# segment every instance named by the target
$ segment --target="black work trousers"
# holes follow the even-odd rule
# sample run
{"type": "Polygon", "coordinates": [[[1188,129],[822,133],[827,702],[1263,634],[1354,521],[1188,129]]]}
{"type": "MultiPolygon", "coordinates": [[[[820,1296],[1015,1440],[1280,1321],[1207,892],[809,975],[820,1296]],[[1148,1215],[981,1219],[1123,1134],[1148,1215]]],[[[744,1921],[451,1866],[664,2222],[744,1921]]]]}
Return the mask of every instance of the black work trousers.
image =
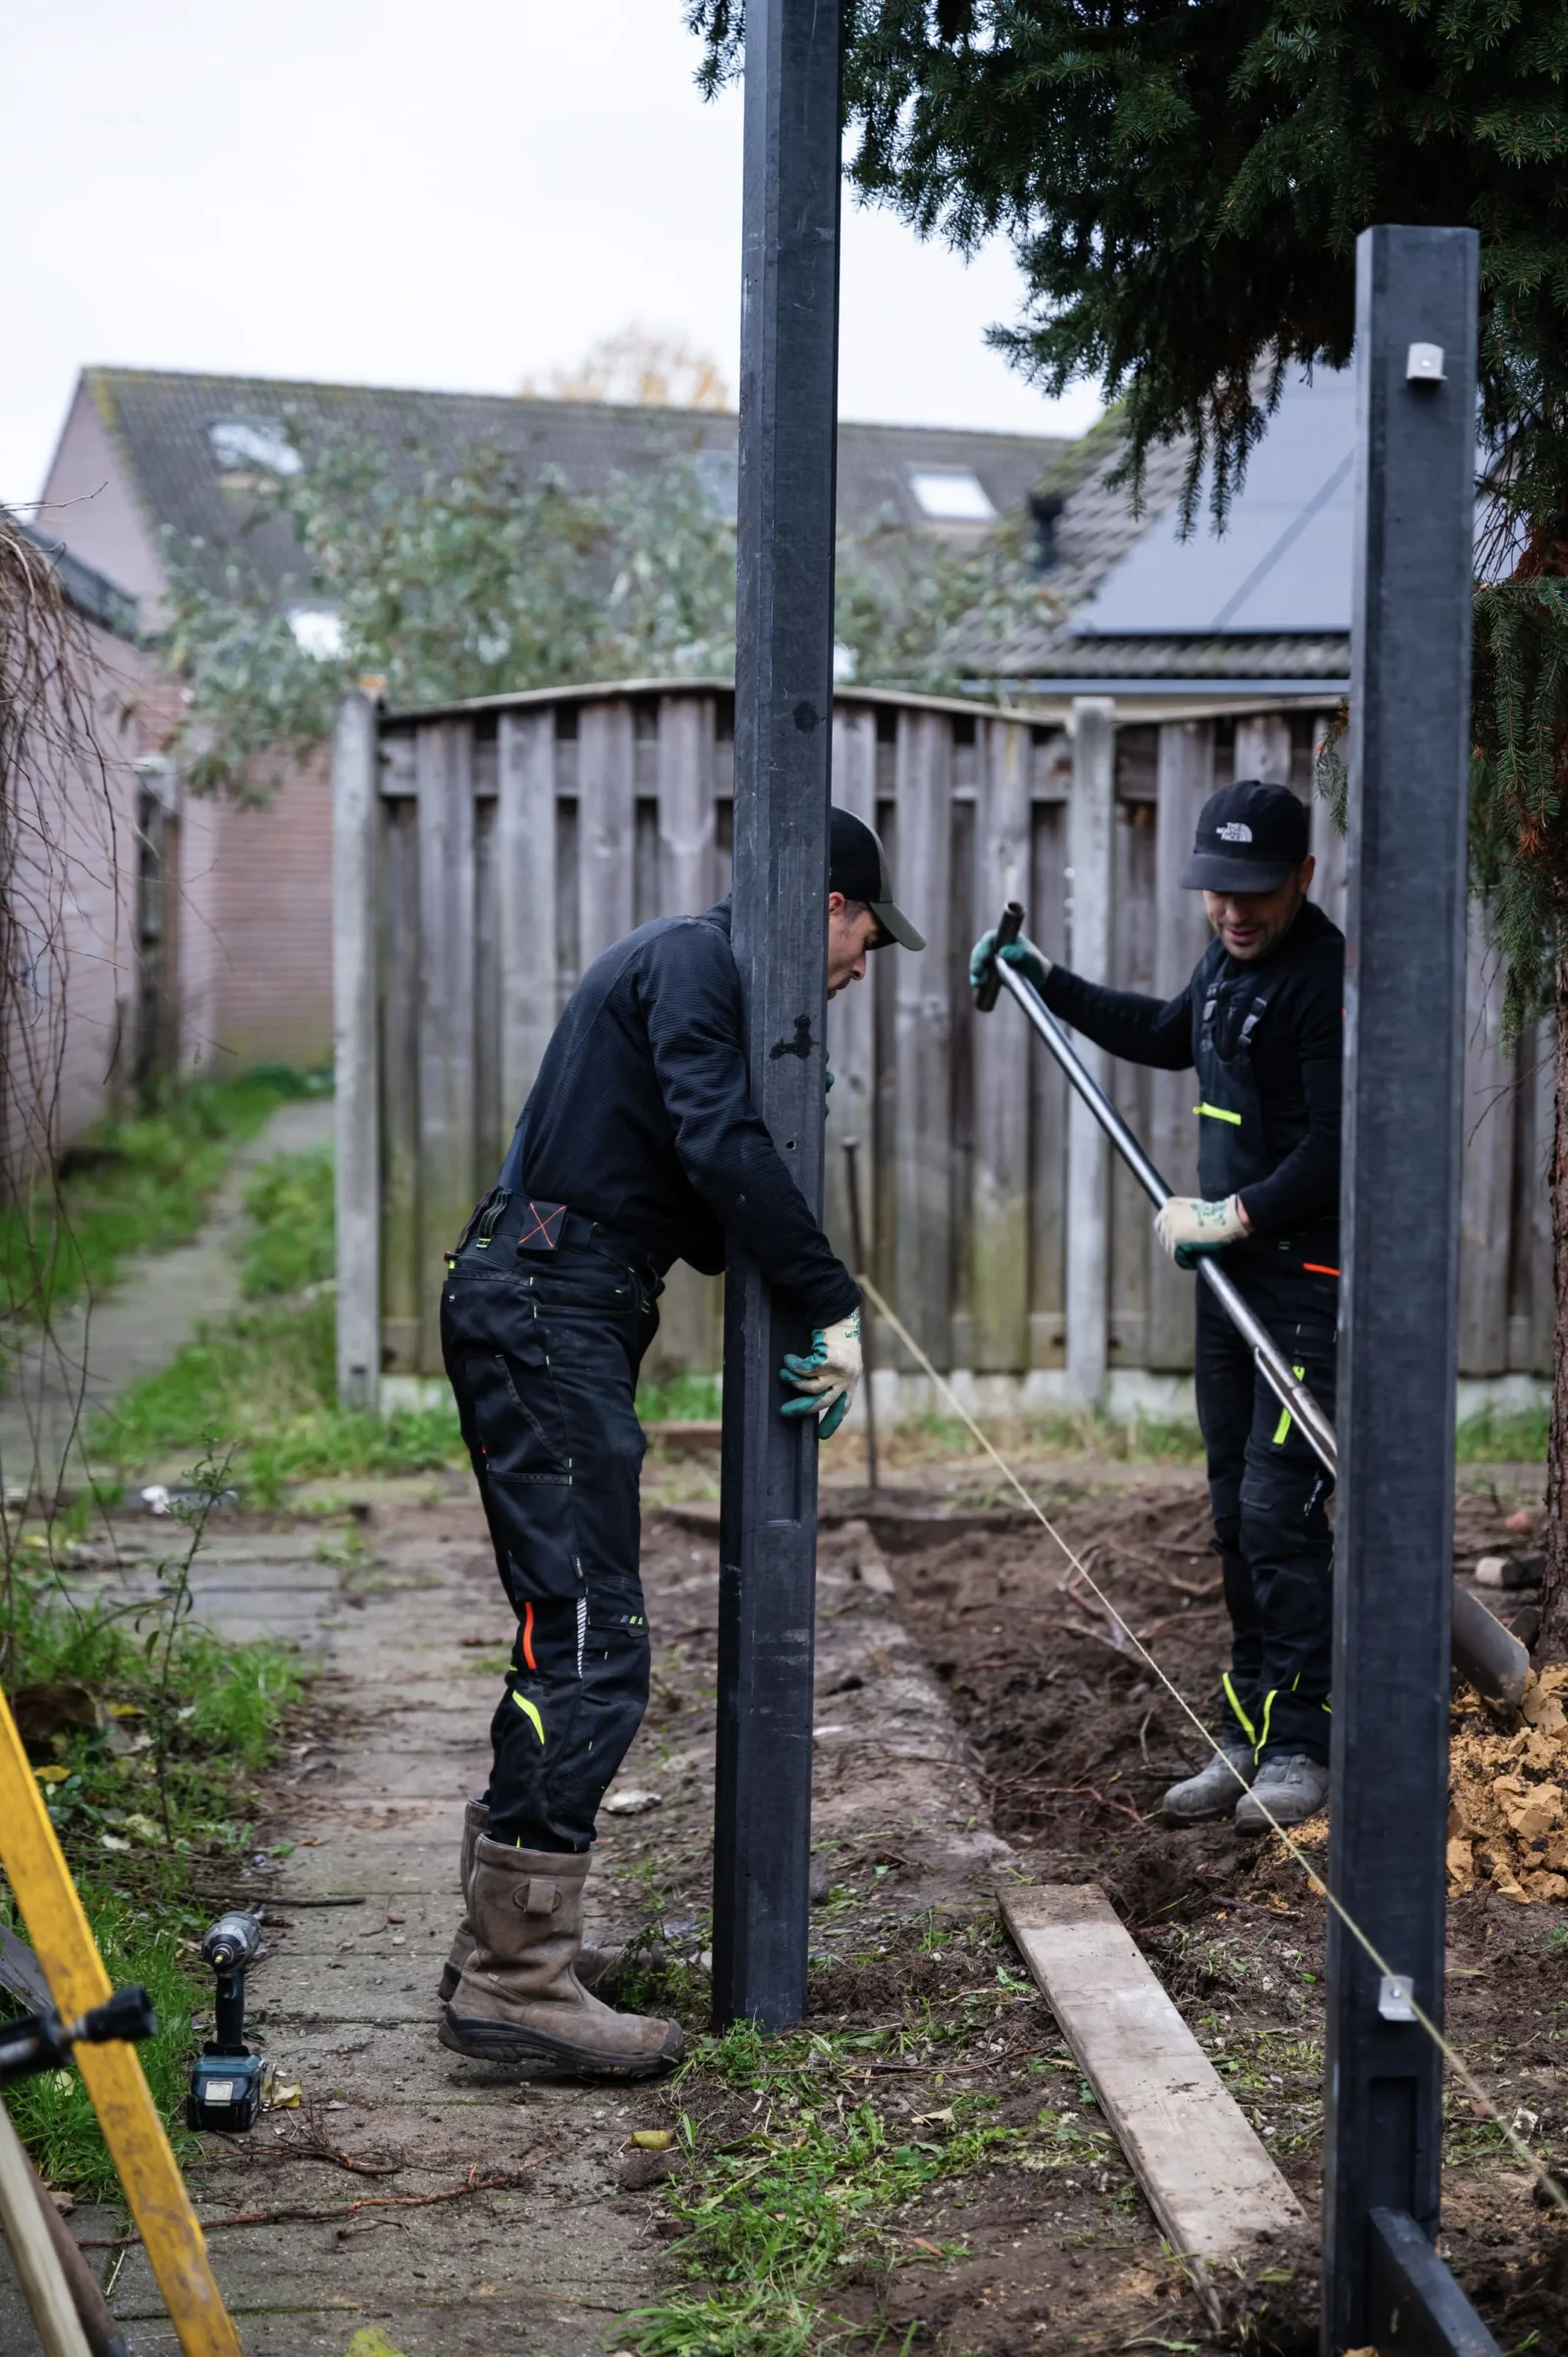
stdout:
{"type": "MultiPolygon", "coordinates": [[[[1300,1431],[1255,1367],[1251,1352],[1200,1277],[1197,1288],[1196,1394],[1208,1463],[1211,1507],[1232,1634],[1232,1662],[1221,1692],[1221,1713],[1227,1738],[1247,1741],[1260,1759],[1303,1752],[1325,1764],[1328,1758],[1331,1645],[1332,1536],[1325,1508],[1333,1485],[1300,1431]]],[[[1227,1253],[1224,1265],[1284,1354],[1331,1419],[1335,1403],[1337,1288],[1332,1279],[1271,1268],[1260,1249],[1255,1257],[1227,1253]]]]}
{"type": "Polygon", "coordinates": [[[639,1476],[646,1444],[633,1408],[638,1369],[657,1327],[658,1277],[592,1242],[529,1256],[517,1252],[510,1235],[498,1235],[489,1253],[470,1246],[460,1254],[443,1287],[443,1353],[484,1507],[502,1584],[519,1621],[506,1687],[492,1724],[493,1765],[488,1799],[491,1838],[539,1851],[581,1851],[591,1844],[599,1803],[637,1730],[648,1699],[650,1653],[640,1577],[639,1476]]]}

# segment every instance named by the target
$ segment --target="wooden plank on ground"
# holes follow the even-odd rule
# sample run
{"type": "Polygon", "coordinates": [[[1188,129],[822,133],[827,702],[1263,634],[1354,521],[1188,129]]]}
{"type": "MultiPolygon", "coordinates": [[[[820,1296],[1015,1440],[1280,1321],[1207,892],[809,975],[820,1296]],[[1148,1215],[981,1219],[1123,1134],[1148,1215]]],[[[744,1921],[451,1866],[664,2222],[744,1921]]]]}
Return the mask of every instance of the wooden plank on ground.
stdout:
{"type": "Polygon", "coordinates": [[[1306,2214],[1097,1885],[1004,1887],[999,1893],[1004,1919],[1132,2166],[1165,2235],[1178,2254],[1205,2262],[1257,2262],[1270,2245],[1306,2227],[1306,2214]]]}

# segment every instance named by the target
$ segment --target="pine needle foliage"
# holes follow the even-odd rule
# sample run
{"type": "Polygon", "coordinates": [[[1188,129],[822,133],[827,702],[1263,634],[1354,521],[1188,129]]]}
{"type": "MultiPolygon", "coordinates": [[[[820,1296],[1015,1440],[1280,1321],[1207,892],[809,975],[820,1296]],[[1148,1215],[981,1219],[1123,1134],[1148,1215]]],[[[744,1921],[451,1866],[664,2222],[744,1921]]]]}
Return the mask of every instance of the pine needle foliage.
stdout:
{"type": "MultiPolygon", "coordinates": [[[[1220,523],[1292,366],[1345,365],[1354,340],[1354,240],[1370,222],[1472,225],[1481,237],[1482,431],[1491,519],[1477,596],[1474,837],[1478,880],[1489,889],[1517,1023],[1541,1006],[1568,936],[1568,4],[1560,0],[845,0],[844,97],[852,178],[866,195],[965,250],[997,232],[1010,238],[1025,274],[1024,315],[992,338],[1049,396],[1089,377],[1119,405],[1123,476],[1135,494],[1149,450],[1177,441],[1187,448],[1184,514],[1192,521],[1205,479],[1220,523]]],[[[700,78],[713,85],[739,72],[745,17],[739,0],[691,0],[687,19],[707,44],[700,78]]]]}

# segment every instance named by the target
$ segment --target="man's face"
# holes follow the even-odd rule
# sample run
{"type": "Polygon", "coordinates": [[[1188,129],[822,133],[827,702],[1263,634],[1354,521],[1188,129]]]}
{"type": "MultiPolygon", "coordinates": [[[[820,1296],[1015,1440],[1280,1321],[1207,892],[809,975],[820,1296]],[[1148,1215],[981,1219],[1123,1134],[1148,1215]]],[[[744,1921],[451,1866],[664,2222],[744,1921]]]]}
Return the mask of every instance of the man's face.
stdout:
{"type": "Polygon", "coordinates": [[[1239,961],[1255,961],[1267,956],[1286,934],[1305,898],[1315,871],[1315,859],[1310,855],[1270,893],[1205,892],[1203,897],[1209,920],[1229,955],[1239,961]]]}
{"type": "Polygon", "coordinates": [[[875,914],[863,904],[847,903],[840,892],[830,892],[828,903],[827,981],[830,1000],[850,983],[865,977],[867,952],[879,942],[880,930],[875,914]]]}

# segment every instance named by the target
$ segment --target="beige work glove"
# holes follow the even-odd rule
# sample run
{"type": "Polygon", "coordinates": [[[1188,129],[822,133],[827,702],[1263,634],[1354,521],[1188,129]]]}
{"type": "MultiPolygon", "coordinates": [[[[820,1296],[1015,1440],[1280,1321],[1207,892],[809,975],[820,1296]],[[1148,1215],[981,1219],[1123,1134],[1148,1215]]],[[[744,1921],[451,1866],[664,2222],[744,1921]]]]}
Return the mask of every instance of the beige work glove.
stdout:
{"type": "Polygon", "coordinates": [[[1226,1248],[1250,1233],[1241,1212],[1239,1196],[1217,1201],[1196,1197],[1171,1196],[1156,1215],[1155,1228],[1161,1246],[1179,1268],[1192,1269],[1202,1255],[1226,1248]]]}

